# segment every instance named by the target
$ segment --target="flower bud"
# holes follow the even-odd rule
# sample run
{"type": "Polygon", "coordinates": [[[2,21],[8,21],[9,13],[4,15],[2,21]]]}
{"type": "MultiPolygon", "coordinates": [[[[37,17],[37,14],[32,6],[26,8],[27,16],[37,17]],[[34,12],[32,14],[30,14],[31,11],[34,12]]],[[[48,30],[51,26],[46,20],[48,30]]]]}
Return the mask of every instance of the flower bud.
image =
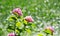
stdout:
{"type": "Polygon", "coordinates": [[[24,19],[28,22],[33,22],[34,21],[32,17],[30,16],[26,16],[24,19]]]}
{"type": "Polygon", "coordinates": [[[9,33],[8,36],[16,36],[16,34],[14,33],[9,33]]]}
{"type": "Polygon", "coordinates": [[[54,32],[54,28],[50,26],[45,29],[47,30],[51,30],[49,31],[54,32]]]}
{"type": "Polygon", "coordinates": [[[22,12],[20,8],[16,8],[14,9],[13,9],[12,13],[15,14],[19,15],[20,17],[22,14],[22,12]]]}

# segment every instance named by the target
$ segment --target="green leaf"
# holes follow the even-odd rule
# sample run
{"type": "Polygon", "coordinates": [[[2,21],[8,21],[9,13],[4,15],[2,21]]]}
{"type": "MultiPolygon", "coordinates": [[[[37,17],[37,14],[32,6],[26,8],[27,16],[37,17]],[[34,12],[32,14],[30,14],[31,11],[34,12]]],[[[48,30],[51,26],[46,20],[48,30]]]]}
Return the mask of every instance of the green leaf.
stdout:
{"type": "Polygon", "coordinates": [[[21,22],[17,22],[16,25],[16,27],[20,28],[22,25],[22,23],[21,22]]]}
{"type": "Polygon", "coordinates": [[[7,19],[10,21],[16,21],[17,19],[17,17],[13,16],[11,16],[7,19]]]}
{"type": "Polygon", "coordinates": [[[40,33],[36,36],[44,36],[42,35],[44,34],[40,33]]]}
{"type": "Polygon", "coordinates": [[[28,21],[24,20],[24,24],[27,24],[27,22],[28,21]]]}
{"type": "Polygon", "coordinates": [[[51,30],[48,29],[44,31],[46,34],[52,34],[51,30]]]}

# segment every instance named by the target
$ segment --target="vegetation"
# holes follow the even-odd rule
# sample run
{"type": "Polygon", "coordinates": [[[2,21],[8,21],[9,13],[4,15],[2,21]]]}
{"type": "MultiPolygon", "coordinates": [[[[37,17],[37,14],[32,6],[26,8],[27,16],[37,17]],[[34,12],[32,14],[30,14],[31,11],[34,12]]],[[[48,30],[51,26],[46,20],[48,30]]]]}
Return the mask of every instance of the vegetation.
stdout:
{"type": "MultiPolygon", "coordinates": [[[[13,25],[14,22],[13,23],[10,23],[10,20],[7,21],[7,19],[8,17],[12,17],[11,13],[12,14],[12,10],[16,8],[20,8],[22,10],[22,13],[23,13],[23,18],[21,17],[20,18],[23,19],[24,17],[26,17],[26,16],[32,16],[33,19],[34,19],[34,22],[32,23],[31,24],[34,24],[32,26],[33,28],[32,32],[28,29],[27,31],[29,32],[24,32],[24,33],[21,33],[22,36],[45,36],[46,35],[46,33],[44,33],[44,29],[45,29],[45,27],[47,27],[47,26],[52,26],[54,28],[53,36],[60,36],[60,0],[0,0],[0,36],[7,36],[9,32],[11,32],[12,30],[7,29],[8,25],[10,25],[10,24],[13,25]]],[[[45,31],[45,32],[50,33],[50,30],[45,31]]],[[[14,18],[16,18],[16,16],[13,16],[14,18]]],[[[52,34],[49,34],[48,36],[52,34]]],[[[24,22],[21,22],[24,23],[24,22]]],[[[25,22],[26,23],[26,21],[25,22]]],[[[30,23],[29,23],[30,24],[30,23]]],[[[10,28],[10,27],[9,27],[10,28]]],[[[31,28],[31,27],[30,27],[31,28]]]]}

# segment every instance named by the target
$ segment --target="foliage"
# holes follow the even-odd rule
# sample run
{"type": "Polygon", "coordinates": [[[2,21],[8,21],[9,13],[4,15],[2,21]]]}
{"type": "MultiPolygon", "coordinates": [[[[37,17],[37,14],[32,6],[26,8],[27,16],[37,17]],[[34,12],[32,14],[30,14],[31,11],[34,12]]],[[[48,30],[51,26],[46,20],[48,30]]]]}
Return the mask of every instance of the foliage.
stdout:
{"type": "MultiPolygon", "coordinates": [[[[59,28],[60,28],[60,0],[0,0],[0,28],[2,28],[2,30],[0,30],[4,32],[4,34],[2,34],[6,36],[8,33],[6,28],[8,27],[8,25],[12,25],[12,26],[9,26],[9,28],[12,28],[12,30],[8,29],[9,32],[13,31],[14,28],[14,23],[15,21],[14,21],[15,19],[18,19],[16,17],[13,17],[13,18],[15,18],[13,21],[11,18],[9,18],[11,20],[7,21],[7,19],[8,17],[12,17],[11,13],[12,9],[16,8],[16,7],[18,7],[22,9],[22,12],[23,12],[23,16],[20,18],[23,19],[23,17],[27,16],[27,15],[31,15],[34,18],[34,23],[33,22],[31,26],[32,26],[32,29],[34,29],[32,30],[32,34],[28,35],[28,32],[27,35],[26,35],[26,31],[24,33],[21,33],[22,36],[34,36],[35,35],[36,36],[37,34],[39,34],[39,33],[43,33],[43,35],[46,35],[43,33],[43,31],[46,26],[53,26],[54,27],[54,29],[55,30],[53,34],[53,36],[60,36],[60,29],[59,28]],[[12,27],[13,26],[13,28],[12,27]],[[35,30],[33,31],[33,30],[35,30]],[[25,34],[23,35],[23,34],[25,34]],[[10,15],[11,15],[11,16],[10,15]]],[[[27,24],[27,22],[25,20],[22,23],[24,22],[25,23],[27,24]]],[[[30,29],[25,29],[28,30],[30,32],[30,29]]],[[[31,28],[28,24],[29,28],[31,28]]],[[[20,32],[18,30],[15,31],[20,32]]],[[[20,19],[19,19],[20,20],[20,19]]],[[[18,22],[17,22],[18,23],[18,22]]],[[[30,24],[30,23],[29,23],[30,24]]]]}

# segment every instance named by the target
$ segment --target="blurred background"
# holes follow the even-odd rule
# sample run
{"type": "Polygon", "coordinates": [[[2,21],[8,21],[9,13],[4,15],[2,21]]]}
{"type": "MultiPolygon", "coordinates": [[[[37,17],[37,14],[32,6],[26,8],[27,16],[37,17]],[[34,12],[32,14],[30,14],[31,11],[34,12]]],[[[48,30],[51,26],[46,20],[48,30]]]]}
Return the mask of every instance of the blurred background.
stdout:
{"type": "Polygon", "coordinates": [[[38,32],[39,29],[40,31],[43,30],[44,27],[47,26],[53,26],[55,31],[54,34],[54,36],[60,36],[60,0],[0,0],[0,35],[3,36],[5,35],[6,36],[6,32],[7,34],[5,27],[6,29],[7,24],[6,23],[7,21],[6,20],[7,18],[10,14],[12,10],[12,9],[17,8],[21,8],[21,9],[23,13],[24,18],[25,16],[30,15],[34,18],[35,22],[39,28],[36,28],[38,32]]]}

